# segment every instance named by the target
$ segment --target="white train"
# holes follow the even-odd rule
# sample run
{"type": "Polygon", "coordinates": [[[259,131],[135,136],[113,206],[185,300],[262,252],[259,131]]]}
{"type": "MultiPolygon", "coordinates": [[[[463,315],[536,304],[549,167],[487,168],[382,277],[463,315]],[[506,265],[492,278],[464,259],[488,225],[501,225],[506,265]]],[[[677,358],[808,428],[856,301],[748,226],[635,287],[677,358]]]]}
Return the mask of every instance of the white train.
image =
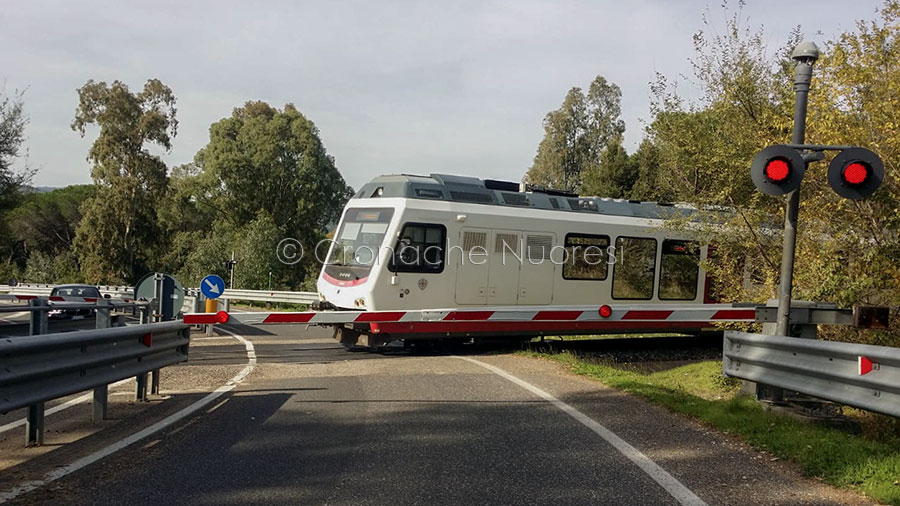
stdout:
{"type": "Polygon", "coordinates": [[[553,191],[520,191],[520,184],[449,175],[433,174],[429,176],[401,175],[381,176],[364,185],[347,204],[316,285],[321,299],[339,308],[373,311],[481,307],[602,305],[629,304],[676,305],[709,303],[709,281],[702,267],[708,248],[661,226],[671,214],[691,214],[691,209],[675,205],[585,197],[553,191]]]}

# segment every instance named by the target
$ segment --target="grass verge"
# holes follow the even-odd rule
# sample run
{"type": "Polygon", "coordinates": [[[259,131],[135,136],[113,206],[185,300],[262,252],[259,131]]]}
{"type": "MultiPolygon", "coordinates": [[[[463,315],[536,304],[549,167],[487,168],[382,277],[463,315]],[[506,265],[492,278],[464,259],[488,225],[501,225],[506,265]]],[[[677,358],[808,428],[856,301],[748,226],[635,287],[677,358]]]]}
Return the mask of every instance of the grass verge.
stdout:
{"type": "Polygon", "coordinates": [[[626,391],[690,416],[727,433],[739,435],[756,448],[764,449],[776,457],[796,462],[807,476],[816,477],[833,485],[860,491],[881,502],[900,506],[900,439],[895,435],[883,435],[876,439],[848,433],[838,429],[810,422],[805,422],[767,411],[750,397],[738,395],[739,381],[721,377],[721,361],[703,361],[668,370],[646,374],[584,359],[568,353],[550,355],[532,352],[519,352],[524,355],[553,360],[564,364],[574,373],[595,379],[611,387],[626,391]]]}

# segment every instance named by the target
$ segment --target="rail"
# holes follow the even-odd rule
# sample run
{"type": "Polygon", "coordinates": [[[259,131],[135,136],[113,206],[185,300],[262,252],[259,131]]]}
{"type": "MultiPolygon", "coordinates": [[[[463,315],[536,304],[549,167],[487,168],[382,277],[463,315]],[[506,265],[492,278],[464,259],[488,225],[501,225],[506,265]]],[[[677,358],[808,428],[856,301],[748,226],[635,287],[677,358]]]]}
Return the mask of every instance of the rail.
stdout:
{"type": "Polygon", "coordinates": [[[855,407],[893,416],[900,417],[900,348],[818,340],[727,331],[725,335],[723,357],[723,374],[734,377],[766,384],[855,407]]]}

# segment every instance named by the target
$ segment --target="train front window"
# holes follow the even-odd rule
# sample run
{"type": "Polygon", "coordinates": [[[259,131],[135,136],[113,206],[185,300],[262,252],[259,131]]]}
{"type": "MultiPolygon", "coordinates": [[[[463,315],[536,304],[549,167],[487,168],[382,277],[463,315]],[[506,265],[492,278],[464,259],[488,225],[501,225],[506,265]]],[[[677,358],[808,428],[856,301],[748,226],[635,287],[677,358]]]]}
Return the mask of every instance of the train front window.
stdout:
{"type": "Polygon", "coordinates": [[[382,209],[349,209],[346,213],[341,228],[335,235],[332,248],[327,263],[335,266],[370,267],[377,261],[379,251],[383,245],[385,235],[393,213],[393,209],[382,209]]]}
{"type": "Polygon", "coordinates": [[[397,272],[439,273],[443,271],[444,263],[444,252],[446,237],[446,229],[443,225],[407,223],[402,230],[394,250],[390,266],[390,270],[397,272]]]}

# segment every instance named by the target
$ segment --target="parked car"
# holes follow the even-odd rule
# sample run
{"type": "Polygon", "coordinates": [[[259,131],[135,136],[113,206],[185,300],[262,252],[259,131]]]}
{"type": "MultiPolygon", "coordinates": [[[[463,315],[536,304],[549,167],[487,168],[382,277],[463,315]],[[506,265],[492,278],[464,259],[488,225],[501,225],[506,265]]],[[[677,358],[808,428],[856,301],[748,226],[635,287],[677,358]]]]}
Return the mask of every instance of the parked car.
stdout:
{"type": "MultiPolygon", "coordinates": [[[[89,303],[81,301],[51,301],[51,305],[55,308],[49,311],[49,318],[83,318],[95,315],[96,310],[92,308],[80,307],[66,307],[69,306],[82,306],[89,303]]],[[[98,287],[92,285],[80,284],[70,284],[53,287],[50,296],[94,298],[102,298],[98,287]]]]}

